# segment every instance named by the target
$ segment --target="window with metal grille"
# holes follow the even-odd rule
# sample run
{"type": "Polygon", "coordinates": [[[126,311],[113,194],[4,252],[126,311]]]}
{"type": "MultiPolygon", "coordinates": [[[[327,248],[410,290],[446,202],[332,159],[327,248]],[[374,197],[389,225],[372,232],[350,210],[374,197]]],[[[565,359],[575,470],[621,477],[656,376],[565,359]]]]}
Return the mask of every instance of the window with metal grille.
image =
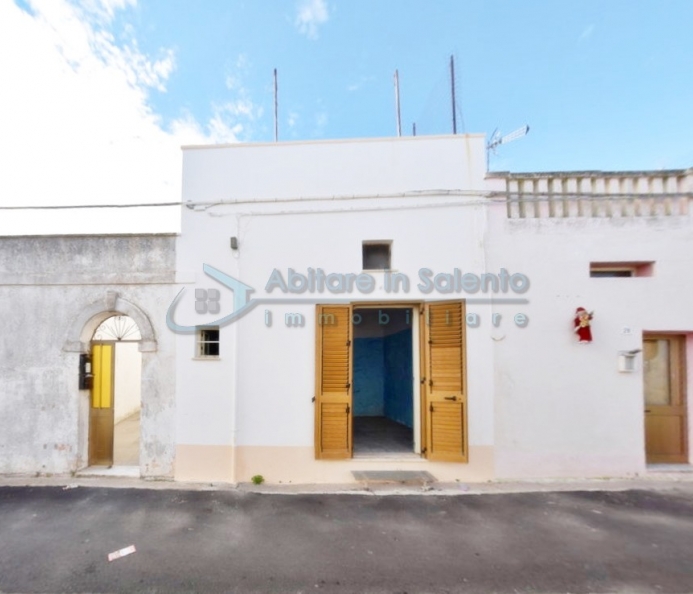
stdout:
{"type": "Polygon", "coordinates": [[[220,331],[218,327],[204,327],[198,329],[196,349],[196,356],[200,358],[218,358],[220,353],[220,331]]]}

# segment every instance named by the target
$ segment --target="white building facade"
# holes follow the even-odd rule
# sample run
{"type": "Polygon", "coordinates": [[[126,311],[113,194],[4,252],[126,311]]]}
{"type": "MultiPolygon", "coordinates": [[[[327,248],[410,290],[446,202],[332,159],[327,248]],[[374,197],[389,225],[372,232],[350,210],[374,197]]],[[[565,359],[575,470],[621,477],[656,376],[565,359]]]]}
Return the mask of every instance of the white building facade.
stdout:
{"type": "Polygon", "coordinates": [[[690,397],[693,392],[692,223],[693,171],[513,173],[487,173],[483,135],[193,147],[184,148],[182,230],[180,235],[0,237],[0,473],[69,475],[123,465],[128,476],[211,482],[244,482],[259,474],[270,483],[347,483],[364,471],[421,471],[441,481],[476,481],[535,478],[632,476],[662,465],[689,468],[693,438],[690,397]],[[590,320],[580,327],[578,312],[590,320]]]}
{"type": "Polygon", "coordinates": [[[626,476],[645,472],[648,463],[690,464],[689,373],[693,344],[692,276],[691,171],[604,173],[486,174],[484,136],[455,136],[184,148],[182,231],[176,246],[176,300],[166,311],[168,331],[175,334],[175,479],[238,482],[260,475],[272,483],[351,482],[357,470],[420,470],[442,480],[476,481],[513,478],[626,476]],[[579,307],[591,313],[591,342],[579,342],[574,319],[579,307]]]}

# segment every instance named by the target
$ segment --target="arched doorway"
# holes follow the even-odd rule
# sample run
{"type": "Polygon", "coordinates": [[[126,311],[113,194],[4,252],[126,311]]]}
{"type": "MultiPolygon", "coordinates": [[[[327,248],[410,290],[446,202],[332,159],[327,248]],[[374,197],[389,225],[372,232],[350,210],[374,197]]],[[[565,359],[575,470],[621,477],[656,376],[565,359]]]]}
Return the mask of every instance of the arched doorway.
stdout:
{"type": "Polygon", "coordinates": [[[155,329],[145,311],[138,305],[119,295],[118,291],[106,290],[102,298],[85,305],[68,326],[63,347],[64,352],[72,355],[71,367],[76,371],[81,368],[81,356],[91,357],[93,340],[97,328],[106,320],[115,316],[129,316],[136,324],[141,334],[138,348],[141,358],[141,404],[139,466],[122,466],[109,469],[105,466],[89,467],[90,418],[92,399],[92,390],[83,386],[78,373],[73,374],[73,382],[78,408],[78,451],[75,461],[75,469],[80,475],[139,476],[153,477],[172,476],[174,455],[173,406],[173,391],[169,387],[175,375],[175,368],[171,359],[161,358],[155,329]]]}
{"type": "Polygon", "coordinates": [[[96,329],[90,342],[92,378],[90,396],[88,464],[92,466],[139,466],[142,357],[139,348],[142,337],[139,327],[130,316],[117,314],[103,320],[96,329]]]}

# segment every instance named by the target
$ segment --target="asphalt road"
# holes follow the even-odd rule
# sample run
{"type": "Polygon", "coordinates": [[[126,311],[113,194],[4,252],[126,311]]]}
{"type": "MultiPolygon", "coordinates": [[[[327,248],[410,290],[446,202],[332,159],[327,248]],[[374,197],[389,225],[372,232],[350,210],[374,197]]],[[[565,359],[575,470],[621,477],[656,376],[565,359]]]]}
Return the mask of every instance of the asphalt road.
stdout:
{"type": "Polygon", "coordinates": [[[0,592],[207,592],[408,592],[693,592],[693,495],[689,492],[627,491],[444,496],[280,495],[219,491],[36,487],[1,487],[0,492],[0,592]],[[107,554],[132,544],[137,548],[134,554],[109,562],[107,554]]]}

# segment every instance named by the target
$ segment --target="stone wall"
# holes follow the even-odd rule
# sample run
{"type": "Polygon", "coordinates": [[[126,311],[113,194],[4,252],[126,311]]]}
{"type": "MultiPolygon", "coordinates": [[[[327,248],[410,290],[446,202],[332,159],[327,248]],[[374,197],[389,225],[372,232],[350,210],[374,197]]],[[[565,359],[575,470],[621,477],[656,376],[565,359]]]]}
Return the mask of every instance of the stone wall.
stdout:
{"type": "Polygon", "coordinates": [[[140,462],[142,476],[168,477],[173,475],[175,390],[175,343],[165,324],[166,308],[175,294],[175,235],[123,235],[119,236],[53,236],[0,238],[0,473],[21,474],[65,474],[84,468],[88,461],[89,392],[78,388],[79,353],[88,352],[92,333],[103,320],[118,313],[129,315],[137,322],[142,334],[142,408],[140,462]]]}

